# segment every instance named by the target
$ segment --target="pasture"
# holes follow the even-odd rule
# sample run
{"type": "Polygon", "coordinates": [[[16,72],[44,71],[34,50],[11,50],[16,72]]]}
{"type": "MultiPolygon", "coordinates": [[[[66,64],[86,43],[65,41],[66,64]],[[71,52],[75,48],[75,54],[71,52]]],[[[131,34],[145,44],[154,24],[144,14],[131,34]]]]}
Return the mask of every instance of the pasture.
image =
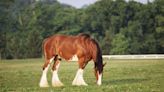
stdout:
{"type": "Polygon", "coordinates": [[[42,72],[43,59],[23,59],[21,60],[1,60],[0,63],[0,92],[164,92],[162,88],[164,83],[164,60],[106,60],[104,61],[108,63],[107,64],[104,69],[104,73],[103,77],[102,84],[101,86],[97,86],[95,81],[95,77],[93,71],[93,62],[90,62],[87,66],[84,71],[84,79],[88,85],[89,86],[72,86],[72,82],[74,78],[77,71],[78,65],[77,67],[77,62],[66,62],[62,61],[59,70],[59,77],[62,82],[63,82],[64,86],[62,87],[57,87],[55,88],[51,86],[51,71],[49,71],[48,76],[48,80],[50,87],[48,88],[41,88],[39,87],[39,83],[42,72]]]}

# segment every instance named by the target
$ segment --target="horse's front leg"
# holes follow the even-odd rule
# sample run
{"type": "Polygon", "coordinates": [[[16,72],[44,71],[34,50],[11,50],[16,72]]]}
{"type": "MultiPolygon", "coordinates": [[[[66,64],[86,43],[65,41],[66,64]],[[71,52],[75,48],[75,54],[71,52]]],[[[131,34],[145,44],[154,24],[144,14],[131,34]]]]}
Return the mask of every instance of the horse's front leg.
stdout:
{"type": "Polygon", "coordinates": [[[79,59],[78,64],[79,62],[79,68],[74,79],[72,83],[72,85],[77,85],[78,86],[82,85],[87,86],[88,84],[84,81],[83,77],[83,73],[84,69],[88,62],[86,62],[85,63],[84,58],[80,58],[82,59],[79,59]]]}
{"type": "Polygon", "coordinates": [[[59,79],[58,74],[58,70],[60,65],[60,61],[58,60],[54,61],[54,63],[52,69],[52,74],[53,72],[52,79],[52,86],[55,87],[63,86],[63,84],[59,79]]]}

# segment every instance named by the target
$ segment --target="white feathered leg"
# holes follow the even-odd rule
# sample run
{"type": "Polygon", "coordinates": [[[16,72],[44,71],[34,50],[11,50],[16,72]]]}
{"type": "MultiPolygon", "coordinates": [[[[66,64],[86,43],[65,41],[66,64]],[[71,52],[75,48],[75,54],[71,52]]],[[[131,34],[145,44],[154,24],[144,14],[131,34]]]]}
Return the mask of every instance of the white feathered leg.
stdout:
{"type": "Polygon", "coordinates": [[[52,82],[52,86],[55,87],[63,86],[63,84],[59,79],[58,74],[58,70],[60,65],[60,61],[56,66],[56,70],[53,71],[52,82]]]}
{"type": "Polygon", "coordinates": [[[54,58],[55,57],[51,58],[49,63],[45,69],[43,71],[40,81],[39,86],[42,87],[49,87],[47,80],[47,73],[51,63],[54,59],[54,58]]]}
{"type": "Polygon", "coordinates": [[[47,80],[47,73],[49,66],[49,64],[43,71],[41,79],[39,85],[41,87],[49,87],[47,80]]]}
{"type": "Polygon", "coordinates": [[[83,78],[83,69],[78,69],[78,70],[74,79],[72,83],[72,85],[77,85],[78,86],[83,85],[87,86],[89,84],[85,83],[85,82],[83,78]]]}

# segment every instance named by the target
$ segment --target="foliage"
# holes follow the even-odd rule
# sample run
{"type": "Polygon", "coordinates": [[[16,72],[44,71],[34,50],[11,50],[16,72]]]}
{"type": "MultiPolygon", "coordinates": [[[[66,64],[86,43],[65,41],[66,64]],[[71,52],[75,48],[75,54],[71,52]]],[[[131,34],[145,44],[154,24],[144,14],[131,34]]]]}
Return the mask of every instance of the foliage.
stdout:
{"type": "Polygon", "coordinates": [[[123,34],[119,33],[118,35],[117,33],[111,43],[112,44],[111,49],[111,54],[128,54],[129,52],[128,53],[129,42],[127,38],[126,40],[126,38],[123,34]],[[118,43],[119,43],[119,44],[118,45],[118,43]]]}
{"type": "Polygon", "coordinates": [[[81,9],[77,9],[68,5],[62,4],[55,0],[39,0],[41,1],[33,0],[1,0],[0,3],[0,58],[36,58],[42,56],[42,43],[43,39],[55,34],[60,34],[75,35],[79,33],[87,33],[91,35],[95,39],[98,41],[101,47],[103,54],[141,54],[164,53],[164,15],[164,11],[163,0],[155,0],[146,4],[142,4],[138,2],[132,1],[127,2],[123,0],[100,0],[93,4],[87,7],[81,9]]]}

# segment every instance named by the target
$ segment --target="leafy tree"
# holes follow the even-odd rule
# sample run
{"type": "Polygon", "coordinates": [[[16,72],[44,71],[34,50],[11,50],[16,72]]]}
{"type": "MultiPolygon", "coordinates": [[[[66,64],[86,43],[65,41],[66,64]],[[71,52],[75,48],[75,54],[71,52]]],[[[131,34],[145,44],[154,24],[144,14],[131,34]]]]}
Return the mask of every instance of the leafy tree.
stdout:
{"type": "Polygon", "coordinates": [[[42,55],[42,42],[43,38],[41,36],[40,32],[34,29],[29,33],[29,34],[27,38],[27,42],[26,43],[28,47],[27,48],[28,55],[27,56],[31,58],[35,58],[43,56],[42,55]]]}
{"type": "Polygon", "coordinates": [[[155,30],[156,34],[155,33],[157,40],[157,44],[156,42],[157,46],[157,53],[161,53],[164,52],[164,35],[163,37],[164,33],[164,16],[159,15],[155,17],[157,18],[156,19],[157,25],[156,23],[157,26],[155,30]]]}
{"type": "Polygon", "coordinates": [[[128,54],[129,52],[129,48],[128,50],[129,46],[129,41],[123,34],[119,33],[117,35],[116,33],[114,40],[113,38],[111,45],[112,43],[111,48],[111,52],[109,53],[114,54],[128,54]]]}

